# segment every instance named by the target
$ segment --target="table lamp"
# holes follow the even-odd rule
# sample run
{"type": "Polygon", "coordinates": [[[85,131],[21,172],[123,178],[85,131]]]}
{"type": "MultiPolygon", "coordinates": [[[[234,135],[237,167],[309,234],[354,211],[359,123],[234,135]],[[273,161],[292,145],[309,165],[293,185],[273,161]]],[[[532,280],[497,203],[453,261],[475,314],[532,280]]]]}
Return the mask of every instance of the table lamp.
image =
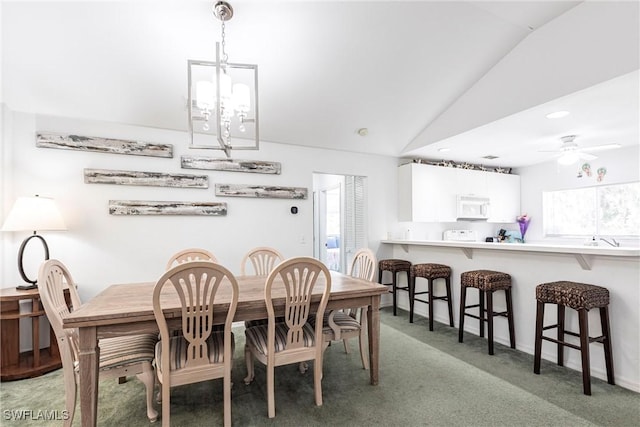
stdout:
{"type": "Polygon", "coordinates": [[[26,238],[21,245],[18,254],[18,267],[21,277],[29,285],[21,285],[16,288],[20,290],[33,289],[37,287],[37,278],[34,280],[29,279],[25,273],[23,265],[23,256],[27,243],[34,238],[40,240],[44,248],[45,256],[45,260],[49,260],[49,248],[44,238],[36,233],[37,231],[62,230],[67,230],[64,221],[53,199],[36,195],[35,197],[19,197],[15,202],[4,222],[1,231],[33,231],[33,234],[26,238]]]}

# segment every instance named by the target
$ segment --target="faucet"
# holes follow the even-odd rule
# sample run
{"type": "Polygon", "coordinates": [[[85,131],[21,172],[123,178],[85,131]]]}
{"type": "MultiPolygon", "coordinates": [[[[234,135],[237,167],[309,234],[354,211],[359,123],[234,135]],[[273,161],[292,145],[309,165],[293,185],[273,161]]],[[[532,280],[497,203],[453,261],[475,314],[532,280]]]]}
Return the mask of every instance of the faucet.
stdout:
{"type": "Polygon", "coordinates": [[[614,247],[619,247],[620,245],[619,241],[618,243],[614,238],[611,238],[611,241],[610,241],[606,239],[601,237],[600,240],[601,240],[610,245],[614,247]]]}

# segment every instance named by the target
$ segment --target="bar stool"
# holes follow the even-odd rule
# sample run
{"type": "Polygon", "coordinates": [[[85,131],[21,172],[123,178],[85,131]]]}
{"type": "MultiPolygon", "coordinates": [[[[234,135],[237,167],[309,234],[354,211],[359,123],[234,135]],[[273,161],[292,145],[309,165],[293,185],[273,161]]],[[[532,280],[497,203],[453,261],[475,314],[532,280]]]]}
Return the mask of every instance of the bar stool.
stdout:
{"type": "Polygon", "coordinates": [[[608,309],[609,299],[609,292],[607,288],[594,285],[565,281],[559,281],[537,285],[536,290],[537,303],[534,366],[534,374],[540,374],[542,340],[547,340],[557,344],[557,362],[558,366],[564,366],[564,345],[581,351],[583,384],[583,391],[585,395],[591,395],[589,344],[593,342],[599,342],[603,344],[608,384],[615,385],[608,309]],[[588,320],[588,311],[592,308],[599,308],[602,335],[597,337],[589,337],[588,320]],[[565,330],[565,306],[578,311],[579,333],[565,330]],[[557,324],[544,327],[544,314],[545,304],[557,304],[557,324]],[[579,337],[580,345],[575,345],[564,341],[564,334],[579,337]],[[557,339],[544,336],[542,331],[553,328],[557,328],[557,339]]]}
{"type": "Polygon", "coordinates": [[[446,265],[430,263],[417,264],[412,265],[410,269],[410,287],[409,291],[410,297],[410,323],[413,323],[414,307],[416,301],[422,302],[428,304],[429,330],[433,332],[433,301],[438,300],[446,300],[448,304],[449,320],[450,327],[454,327],[450,279],[451,275],[451,268],[446,265]],[[433,282],[437,279],[445,279],[446,291],[446,296],[434,296],[433,291],[433,282]],[[415,292],[416,277],[424,278],[428,280],[428,291],[415,292]],[[416,298],[417,295],[422,295],[428,294],[427,300],[416,298]]]}
{"type": "Polygon", "coordinates": [[[480,337],[484,337],[484,323],[486,320],[488,327],[488,351],[489,355],[494,355],[493,320],[495,316],[507,317],[509,330],[510,343],[510,347],[515,349],[516,345],[511,290],[511,276],[506,273],[488,270],[476,270],[461,273],[461,280],[460,314],[459,331],[459,342],[463,343],[464,321],[464,317],[467,316],[480,320],[480,337]],[[493,293],[500,290],[504,290],[507,310],[503,312],[494,312],[493,307],[493,293]],[[477,288],[479,291],[479,304],[470,305],[466,306],[466,294],[469,287],[477,288]],[[465,309],[479,307],[479,316],[467,313],[465,309]],[[486,297],[486,310],[485,307],[485,295],[486,297]]]}
{"type": "Polygon", "coordinates": [[[379,261],[379,266],[378,283],[392,287],[391,293],[393,293],[393,313],[395,317],[397,313],[397,290],[401,290],[409,292],[410,274],[411,262],[409,261],[398,259],[387,259],[379,261]],[[397,285],[397,274],[400,272],[406,272],[407,276],[407,287],[401,287],[397,285]],[[384,270],[391,272],[392,278],[392,283],[383,283],[382,279],[384,270]]]}

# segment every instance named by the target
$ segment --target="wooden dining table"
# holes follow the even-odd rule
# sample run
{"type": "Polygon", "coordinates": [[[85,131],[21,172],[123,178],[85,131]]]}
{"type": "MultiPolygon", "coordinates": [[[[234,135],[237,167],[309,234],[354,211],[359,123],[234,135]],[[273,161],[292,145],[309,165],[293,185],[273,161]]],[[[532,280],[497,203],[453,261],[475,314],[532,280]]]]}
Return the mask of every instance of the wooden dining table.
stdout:
{"type": "MultiPolygon", "coordinates": [[[[79,389],[82,426],[95,426],[97,422],[99,339],[127,335],[159,332],[153,312],[152,295],[155,282],[111,285],[95,297],[70,314],[63,322],[64,328],[77,328],[79,335],[79,389]]],[[[370,368],[370,383],[377,386],[379,379],[379,352],[380,322],[379,311],[381,295],[389,291],[386,286],[331,271],[331,291],[327,309],[338,309],[368,306],[367,315],[370,368]]],[[[265,277],[251,276],[236,276],[240,288],[234,322],[267,318],[267,310],[264,297],[265,277]]],[[[162,296],[165,316],[173,319],[174,324],[179,325],[181,309],[178,297],[170,291],[162,296]]],[[[216,297],[214,311],[221,313],[218,318],[223,322],[229,305],[230,291],[221,291],[216,297]]],[[[321,275],[312,297],[311,313],[317,309],[324,286],[324,279],[321,275]]],[[[283,289],[281,294],[274,293],[274,305],[276,316],[284,314],[285,297],[283,289]]]]}

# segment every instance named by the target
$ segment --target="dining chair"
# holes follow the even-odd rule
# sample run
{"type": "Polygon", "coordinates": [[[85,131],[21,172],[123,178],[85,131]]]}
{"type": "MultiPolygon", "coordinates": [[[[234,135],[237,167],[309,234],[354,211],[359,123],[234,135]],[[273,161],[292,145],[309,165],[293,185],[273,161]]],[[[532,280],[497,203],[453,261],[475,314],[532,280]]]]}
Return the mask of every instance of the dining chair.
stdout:
{"type": "Polygon", "coordinates": [[[223,377],[224,413],[224,426],[231,426],[231,373],[234,338],[231,328],[238,301],[238,284],[233,274],[223,266],[209,261],[194,261],[180,264],[166,271],[157,281],[153,291],[153,311],[160,333],[160,340],[156,345],[155,351],[157,376],[162,389],[162,426],[166,427],[170,426],[170,388],[182,385],[200,382],[223,377]],[[166,311],[166,300],[163,296],[177,294],[181,305],[180,310],[166,311]],[[180,327],[182,332],[178,336],[169,329],[170,319],[175,319],[178,314],[181,318],[180,327]],[[220,312],[213,309],[217,299],[229,304],[227,310],[220,312]],[[212,326],[219,321],[223,315],[224,327],[222,331],[212,326]]]}
{"type": "MultiPolygon", "coordinates": [[[[75,283],[65,265],[58,260],[50,259],[41,264],[38,277],[38,288],[43,307],[53,330],[59,347],[63,368],[63,377],[65,389],[65,408],[69,416],[64,421],[64,426],[71,426],[73,422],[79,385],[79,362],[78,333],[77,329],[63,328],[63,320],[74,310],[79,308],[81,304],[75,283]],[[64,293],[65,285],[68,286],[71,306],[68,306],[64,293]]],[[[147,416],[151,422],[157,421],[158,413],[153,406],[153,393],[155,378],[152,362],[154,358],[154,347],[157,341],[157,334],[144,334],[101,339],[98,341],[99,351],[99,378],[119,378],[129,375],[135,375],[144,383],[146,390],[147,416]]]]}
{"type": "Polygon", "coordinates": [[[251,327],[245,330],[246,341],[245,356],[248,371],[245,384],[250,384],[254,378],[254,360],[256,359],[266,366],[267,382],[268,417],[275,418],[274,372],[276,366],[298,363],[314,360],[314,393],[316,406],[322,406],[322,392],[321,385],[323,352],[322,325],[318,324],[314,329],[308,321],[313,293],[317,288],[323,288],[316,315],[323,317],[331,290],[331,278],[328,268],[321,262],[311,257],[297,257],[286,260],[275,267],[266,280],[264,295],[268,316],[268,323],[251,327]],[[273,299],[285,299],[284,322],[277,322],[273,299]]]}
{"type": "Polygon", "coordinates": [[[248,252],[243,258],[241,262],[241,275],[247,275],[247,270],[246,268],[249,261],[253,268],[253,274],[259,276],[267,277],[276,265],[284,260],[284,258],[280,252],[275,249],[268,247],[257,247],[248,252]]]}
{"type": "Polygon", "coordinates": [[[168,261],[166,266],[166,270],[168,270],[174,266],[185,262],[194,261],[207,261],[218,262],[215,256],[210,252],[204,249],[196,248],[190,248],[178,252],[173,255],[168,261]]]}
{"type": "MultiPolygon", "coordinates": [[[[332,310],[324,314],[323,333],[326,348],[330,342],[343,340],[345,352],[350,353],[349,349],[348,340],[355,337],[359,337],[359,345],[361,358],[363,369],[369,369],[369,364],[367,338],[367,306],[343,310],[332,310]]],[[[352,262],[349,274],[354,277],[370,281],[374,280],[377,261],[374,253],[369,249],[364,248],[357,251],[352,262]]]]}

